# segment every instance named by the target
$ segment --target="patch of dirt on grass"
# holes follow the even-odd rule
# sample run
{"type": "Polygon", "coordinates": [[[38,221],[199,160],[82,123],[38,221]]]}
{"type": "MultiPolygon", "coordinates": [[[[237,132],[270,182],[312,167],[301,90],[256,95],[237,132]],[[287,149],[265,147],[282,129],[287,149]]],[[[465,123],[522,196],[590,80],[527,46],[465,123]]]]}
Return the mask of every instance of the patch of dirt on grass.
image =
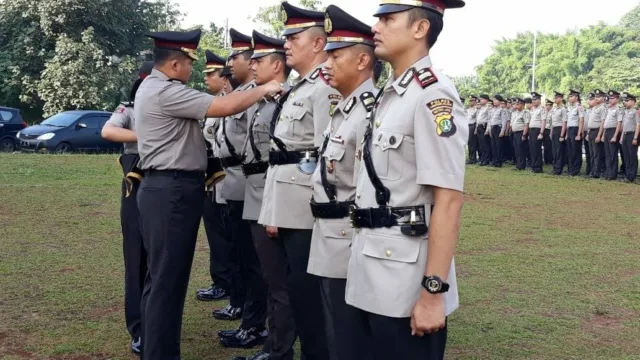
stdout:
{"type": "Polygon", "coordinates": [[[625,327],[624,322],[632,321],[636,320],[640,317],[639,313],[629,309],[618,308],[612,309],[596,308],[593,313],[583,324],[584,331],[591,333],[597,333],[619,330],[625,327]]]}
{"type": "Polygon", "coordinates": [[[23,342],[21,338],[22,336],[18,337],[16,332],[10,333],[10,331],[2,331],[0,334],[0,357],[3,357],[3,355],[12,356],[29,359],[35,358],[35,354],[24,350],[19,344],[23,342]]]}
{"type": "Polygon", "coordinates": [[[92,320],[97,320],[110,315],[113,314],[120,312],[123,309],[119,306],[112,306],[114,307],[98,308],[94,309],[89,312],[89,318],[92,320]]]}
{"type": "Polygon", "coordinates": [[[60,269],[57,271],[60,273],[66,273],[75,271],[75,268],[69,267],[64,267],[60,269]]]}
{"type": "Polygon", "coordinates": [[[96,360],[100,359],[100,360],[109,358],[110,357],[105,354],[103,354],[99,353],[101,354],[81,355],[60,355],[49,358],[52,360],[96,360]]]}

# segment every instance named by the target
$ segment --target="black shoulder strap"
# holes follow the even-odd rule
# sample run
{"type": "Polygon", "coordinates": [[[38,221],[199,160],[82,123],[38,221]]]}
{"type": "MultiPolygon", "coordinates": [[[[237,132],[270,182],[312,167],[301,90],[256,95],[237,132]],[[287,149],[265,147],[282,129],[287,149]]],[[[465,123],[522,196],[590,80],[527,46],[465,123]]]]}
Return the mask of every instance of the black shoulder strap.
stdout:
{"type": "Polygon", "coordinates": [[[263,161],[259,150],[256,144],[255,145],[255,140],[254,136],[253,129],[256,119],[258,116],[259,112],[255,112],[253,117],[252,120],[249,125],[248,132],[249,142],[253,152],[255,161],[259,162],[263,161]]]}
{"type": "Polygon", "coordinates": [[[236,152],[236,150],[228,138],[226,131],[226,117],[222,119],[222,130],[225,143],[232,157],[240,159],[241,158],[236,152]]]}
{"type": "Polygon", "coordinates": [[[368,176],[376,191],[376,201],[380,207],[387,206],[390,199],[390,190],[386,187],[384,185],[378,176],[373,165],[370,148],[371,144],[371,139],[373,135],[373,131],[375,112],[375,107],[379,102],[384,91],[384,87],[382,88],[376,97],[374,102],[369,105],[370,106],[364,105],[367,109],[367,115],[368,125],[364,136],[363,155],[363,159],[368,176]]]}
{"type": "Polygon", "coordinates": [[[292,89],[288,91],[278,99],[273,99],[276,100],[276,108],[271,119],[269,135],[276,145],[279,150],[286,153],[286,145],[278,138],[274,134],[277,123],[284,104],[285,104],[288,98],[291,93],[292,89]]]}

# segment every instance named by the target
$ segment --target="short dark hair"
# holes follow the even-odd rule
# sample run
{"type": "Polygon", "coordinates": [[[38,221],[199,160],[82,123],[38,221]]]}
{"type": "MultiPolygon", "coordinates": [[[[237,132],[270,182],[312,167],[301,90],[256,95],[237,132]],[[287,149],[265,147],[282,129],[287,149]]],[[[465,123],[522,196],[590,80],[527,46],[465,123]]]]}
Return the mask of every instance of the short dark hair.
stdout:
{"type": "Polygon", "coordinates": [[[430,27],[427,36],[427,46],[431,49],[435,44],[443,28],[443,19],[442,15],[433,11],[421,8],[414,8],[409,11],[409,25],[411,25],[418,21],[425,20],[429,21],[430,27]]]}
{"type": "Polygon", "coordinates": [[[284,68],[284,72],[285,78],[288,78],[292,70],[286,63],[286,57],[284,54],[280,53],[273,53],[268,55],[269,59],[270,58],[271,62],[275,61],[279,61],[283,64],[284,68]]]}
{"type": "Polygon", "coordinates": [[[159,66],[164,65],[166,61],[182,59],[187,58],[187,55],[182,52],[182,51],[164,48],[154,47],[153,53],[154,59],[154,65],[159,66]]]}

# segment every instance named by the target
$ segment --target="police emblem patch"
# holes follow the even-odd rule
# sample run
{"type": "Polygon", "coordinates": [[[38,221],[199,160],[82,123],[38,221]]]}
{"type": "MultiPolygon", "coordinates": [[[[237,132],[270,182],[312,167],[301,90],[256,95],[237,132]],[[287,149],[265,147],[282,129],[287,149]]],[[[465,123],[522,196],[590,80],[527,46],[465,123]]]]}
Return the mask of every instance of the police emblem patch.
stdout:
{"type": "Polygon", "coordinates": [[[457,132],[457,128],[454,122],[454,116],[452,115],[453,105],[453,100],[441,98],[430,102],[426,105],[431,111],[435,118],[434,120],[436,124],[436,132],[438,136],[449,138],[457,132]]]}
{"type": "Polygon", "coordinates": [[[328,13],[327,13],[325,17],[324,27],[326,33],[331,33],[332,31],[332,22],[328,13]]]}
{"type": "Polygon", "coordinates": [[[251,39],[251,45],[252,49],[255,49],[255,41],[253,37],[251,39]]]}

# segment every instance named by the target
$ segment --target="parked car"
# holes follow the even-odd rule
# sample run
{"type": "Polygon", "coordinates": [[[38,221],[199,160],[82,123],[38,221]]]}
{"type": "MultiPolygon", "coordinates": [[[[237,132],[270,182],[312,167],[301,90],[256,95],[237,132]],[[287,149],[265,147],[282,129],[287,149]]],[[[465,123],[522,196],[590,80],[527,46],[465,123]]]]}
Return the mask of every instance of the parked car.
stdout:
{"type": "Polygon", "coordinates": [[[121,150],[121,144],[108,141],[102,138],[101,131],[105,123],[110,118],[111,113],[103,111],[95,111],[77,110],[75,111],[67,111],[51,116],[38,125],[28,127],[21,131],[17,135],[19,150],[24,151],[47,151],[63,153],[77,151],[98,151],[102,152],[121,150]]]}
{"type": "Polygon", "coordinates": [[[22,118],[19,109],[4,107],[0,107],[0,151],[5,152],[13,152],[17,147],[16,134],[21,130],[27,127],[27,125],[22,118]]]}

